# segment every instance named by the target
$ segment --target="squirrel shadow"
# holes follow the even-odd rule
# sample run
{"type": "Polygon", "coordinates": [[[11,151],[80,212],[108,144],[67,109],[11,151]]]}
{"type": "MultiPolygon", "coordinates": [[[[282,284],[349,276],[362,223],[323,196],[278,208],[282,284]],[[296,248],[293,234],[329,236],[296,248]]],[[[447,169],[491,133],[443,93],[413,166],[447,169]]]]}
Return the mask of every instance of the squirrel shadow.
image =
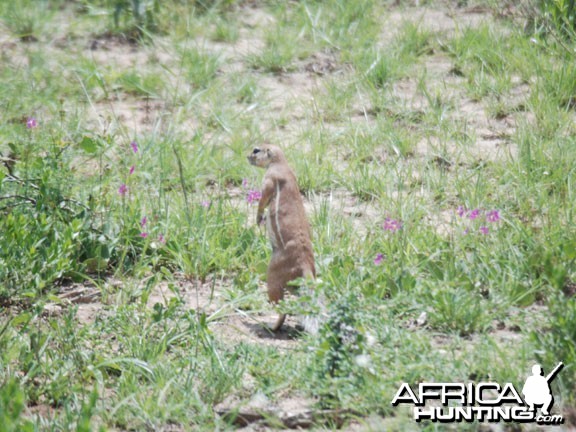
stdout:
{"type": "Polygon", "coordinates": [[[298,326],[294,326],[285,324],[281,329],[275,332],[270,329],[266,324],[260,323],[245,323],[245,324],[253,335],[261,339],[280,340],[295,340],[300,338],[302,334],[302,329],[298,326]]]}

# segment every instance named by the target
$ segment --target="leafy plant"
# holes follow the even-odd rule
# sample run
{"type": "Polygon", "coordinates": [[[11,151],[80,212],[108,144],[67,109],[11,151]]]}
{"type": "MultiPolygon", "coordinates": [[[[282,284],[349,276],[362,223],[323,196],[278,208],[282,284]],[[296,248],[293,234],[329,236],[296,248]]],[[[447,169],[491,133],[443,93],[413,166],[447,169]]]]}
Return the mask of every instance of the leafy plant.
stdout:
{"type": "Polygon", "coordinates": [[[433,327],[446,331],[454,331],[462,335],[467,335],[478,331],[482,332],[488,329],[492,320],[492,316],[489,312],[487,303],[483,301],[479,295],[458,288],[446,287],[439,290],[430,296],[428,316],[433,327]]]}
{"type": "Polygon", "coordinates": [[[280,73],[289,71],[293,69],[292,63],[296,56],[298,51],[298,46],[290,42],[282,33],[275,31],[269,31],[266,37],[266,46],[260,54],[253,54],[248,57],[248,61],[253,68],[262,70],[273,73],[280,73]]]}
{"type": "Polygon", "coordinates": [[[572,0],[538,0],[538,6],[542,15],[542,20],[564,36],[570,37],[573,40],[576,35],[576,1],[572,0]]]}
{"type": "Polygon", "coordinates": [[[3,23],[11,32],[15,36],[24,42],[33,42],[38,41],[41,34],[45,29],[46,19],[51,13],[49,2],[36,2],[29,0],[24,0],[19,2],[3,4],[0,8],[1,18],[3,23]]]}
{"type": "Polygon", "coordinates": [[[210,54],[199,48],[194,47],[190,47],[181,51],[181,66],[187,82],[196,89],[205,89],[215,78],[221,60],[216,55],[210,54]]]}
{"type": "Polygon", "coordinates": [[[358,314],[359,310],[357,296],[347,295],[329,306],[327,317],[320,330],[313,367],[314,380],[318,385],[314,392],[321,396],[323,405],[331,406],[340,404],[339,397],[347,399],[348,396],[344,396],[349,390],[359,385],[364,379],[364,370],[358,366],[358,360],[363,354],[365,350],[365,337],[361,328],[358,314]]]}
{"type": "Polygon", "coordinates": [[[114,9],[113,17],[116,28],[120,29],[123,18],[126,23],[126,15],[131,15],[132,20],[133,22],[132,27],[136,29],[141,36],[144,31],[154,31],[157,27],[155,16],[159,11],[160,3],[158,0],[112,0],[114,9]]]}
{"type": "Polygon", "coordinates": [[[543,366],[546,371],[552,370],[561,360],[566,366],[558,378],[562,386],[567,389],[570,403],[574,401],[574,391],[576,388],[576,346],[573,344],[576,339],[576,297],[566,298],[560,295],[553,298],[549,303],[550,310],[546,328],[531,331],[530,335],[535,351],[537,359],[542,362],[543,366]]]}
{"type": "Polygon", "coordinates": [[[3,426],[3,430],[8,431],[6,432],[17,431],[30,432],[34,430],[34,427],[31,421],[22,419],[21,415],[25,407],[25,397],[20,385],[16,380],[10,380],[0,385],[0,422],[3,426]]]}

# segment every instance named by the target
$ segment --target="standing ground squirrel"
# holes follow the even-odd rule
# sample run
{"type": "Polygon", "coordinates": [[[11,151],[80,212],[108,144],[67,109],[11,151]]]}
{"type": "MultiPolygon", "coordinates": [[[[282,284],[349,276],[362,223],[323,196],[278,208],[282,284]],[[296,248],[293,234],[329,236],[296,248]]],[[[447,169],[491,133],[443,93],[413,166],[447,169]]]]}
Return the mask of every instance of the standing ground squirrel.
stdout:
{"type": "MultiPolygon", "coordinates": [[[[315,279],[315,266],[311,238],[311,232],[300,193],[294,173],[289,166],[281,149],[272,145],[265,145],[253,150],[248,159],[251,164],[267,170],[264,177],[262,193],[257,212],[257,225],[265,221],[268,235],[273,249],[272,256],[267,272],[267,281],[269,300],[276,305],[283,297],[286,289],[291,289],[288,283],[298,278],[315,279]],[[268,208],[268,215],[264,216],[265,209],[268,208]]],[[[316,331],[314,320],[305,319],[304,324],[305,330],[312,332],[316,331]]],[[[285,314],[281,314],[272,331],[278,331],[285,321],[285,314]]]]}

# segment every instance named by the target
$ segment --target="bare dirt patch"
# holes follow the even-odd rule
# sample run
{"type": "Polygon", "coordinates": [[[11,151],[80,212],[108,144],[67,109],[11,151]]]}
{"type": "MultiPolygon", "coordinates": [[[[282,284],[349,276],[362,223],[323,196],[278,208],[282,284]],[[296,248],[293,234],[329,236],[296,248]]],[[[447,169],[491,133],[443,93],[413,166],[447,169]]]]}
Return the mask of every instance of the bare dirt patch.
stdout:
{"type": "Polygon", "coordinates": [[[240,400],[234,396],[230,397],[215,407],[215,412],[235,425],[243,428],[239,430],[267,430],[268,427],[294,429],[306,429],[329,421],[339,427],[343,424],[345,416],[350,414],[340,410],[319,410],[312,408],[315,401],[304,398],[284,398],[273,404],[263,393],[257,393],[247,400],[240,400]]]}
{"type": "Polygon", "coordinates": [[[449,36],[453,35],[455,31],[469,27],[477,27],[484,23],[493,21],[490,11],[482,9],[444,8],[419,7],[415,8],[398,8],[390,12],[380,34],[379,43],[385,46],[391,43],[398,34],[399,30],[407,23],[416,24],[421,28],[431,32],[440,33],[449,36]]]}
{"type": "MultiPolygon", "coordinates": [[[[254,343],[272,346],[282,349],[289,349],[294,348],[298,341],[297,320],[292,317],[288,317],[283,329],[276,333],[271,332],[268,327],[273,325],[278,316],[272,307],[267,305],[264,310],[260,310],[257,304],[254,310],[242,309],[226,298],[223,294],[231,282],[227,280],[220,280],[203,282],[180,279],[169,284],[164,282],[155,287],[150,295],[147,305],[151,308],[157,303],[166,305],[174,298],[179,298],[185,306],[200,313],[204,313],[208,316],[209,326],[217,337],[223,339],[228,344],[235,345],[239,343],[254,343]]],[[[258,300],[264,302],[267,297],[263,284],[258,294],[258,300]]]]}
{"type": "Polygon", "coordinates": [[[163,102],[150,98],[143,98],[127,97],[118,100],[101,102],[94,104],[90,109],[88,117],[92,119],[91,124],[92,128],[96,130],[105,130],[110,128],[114,129],[119,128],[128,136],[137,136],[140,134],[152,132],[157,122],[166,111],[166,107],[163,102]]]}
{"type": "Polygon", "coordinates": [[[259,84],[266,92],[271,113],[281,113],[288,112],[292,120],[302,118],[307,114],[304,107],[311,99],[311,93],[318,85],[316,77],[308,73],[296,72],[277,75],[267,75],[259,77],[259,84]]]}
{"type": "Polygon", "coordinates": [[[57,294],[60,302],[54,303],[49,303],[44,306],[44,315],[49,317],[60,316],[70,307],[76,307],[76,318],[79,323],[84,324],[93,324],[103,307],[101,300],[101,291],[91,283],[74,283],[68,285],[62,286],[57,294]]]}

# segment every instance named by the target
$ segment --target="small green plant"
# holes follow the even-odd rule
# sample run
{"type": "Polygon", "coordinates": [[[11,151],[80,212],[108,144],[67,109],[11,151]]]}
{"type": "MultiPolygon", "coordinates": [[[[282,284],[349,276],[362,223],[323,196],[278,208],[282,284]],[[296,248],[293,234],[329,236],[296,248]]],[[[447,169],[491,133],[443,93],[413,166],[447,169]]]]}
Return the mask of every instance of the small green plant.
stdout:
{"type": "Polygon", "coordinates": [[[25,396],[20,386],[16,380],[11,380],[0,385],[0,422],[3,426],[3,430],[8,432],[17,431],[30,432],[34,430],[32,422],[28,420],[24,420],[21,416],[25,407],[25,396]]]}
{"type": "Polygon", "coordinates": [[[431,294],[429,301],[429,317],[431,326],[446,331],[453,331],[463,335],[468,335],[475,332],[485,332],[489,327],[492,320],[492,315],[488,312],[490,308],[486,302],[482,300],[480,295],[458,288],[447,287],[441,288],[431,294]]]}
{"type": "Polygon", "coordinates": [[[369,375],[370,356],[366,350],[366,338],[360,320],[361,310],[358,299],[355,295],[346,295],[330,305],[326,320],[322,325],[317,343],[312,373],[314,378],[314,393],[321,397],[321,404],[327,407],[338,406],[343,403],[347,405],[350,400],[350,392],[366,383],[369,375]]]}
{"type": "MultiPolygon", "coordinates": [[[[572,109],[576,108],[576,67],[574,64],[574,58],[568,56],[558,65],[554,65],[552,69],[541,79],[539,89],[542,92],[562,109],[572,109]]],[[[542,94],[535,96],[541,98],[542,94]]]]}
{"type": "Polygon", "coordinates": [[[359,73],[363,75],[368,85],[375,89],[384,89],[398,77],[398,73],[399,66],[395,57],[380,50],[375,49],[371,51],[361,51],[354,61],[359,73]]]}
{"type": "Polygon", "coordinates": [[[362,351],[363,345],[363,337],[357,327],[358,324],[355,315],[357,309],[350,298],[346,300],[342,300],[337,304],[333,306],[326,322],[322,328],[320,337],[322,341],[317,355],[322,366],[320,374],[330,378],[345,377],[349,376],[354,363],[353,358],[362,351]]]}
{"type": "Polygon", "coordinates": [[[25,0],[13,3],[7,3],[0,7],[1,18],[3,23],[10,31],[14,35],[24,42],[33,42],[38,41],[42,33],[45,29],[47,19],[52,12],[49,6],[49,2],[35,2],[31,0],[25,0]]]}
{"type": "Polygon", "coordinates": [[[405,22],[402,26],[394,44],[398,46],[399,56],[403,59],[409,59],[413,58],[414,60],[423,55],[433,53],[432,41],[432,33],[425,29],[423,29],[421,24],[410,22],[405,22]]]}
{"type": "Polygon", "coordinates": [[[55,282],[82,272],[83,266],[80,258],[84,251],[81,244],[88,239],[90,231],[90,218],[93,214],[89,207],[67,194],[64,187],[70,172],[60,169],[62,153],[66,150],[54,145],[50,156],[44,157],[30,151],[31,146],[35,144],[37,122],[36,118],[28,118],[26,125],[28,133],[20,144],[11,144],[10,156],[3,159],[4,169],[0,175],[0,190],[3,194],[1,202],[0,212],[3,216],[0,220],[0,228],[4,234],[0,251],[0,297],[9,298],[35,297],[55,282]]]}
{"type": "Polygon", "coordinates": [[[237,41],[239,37],[239,29],[235,19],[227,19],[224,17],[218,17],[214,25],[214,28],[211,35],[211,39],[217,42],[233,43],[237,41]]]}
{"type": "Polygon", "coordinates": [[[157,73],[151,74],[142,74],[135,71],[130,71],[122,74],[117,78],[117,83],[126,93],[144,97],[158,98],[162,93],[162,89],[164,84],[162,78],[157,73]]]}
{"type": "Polygon", "coordinates": [[[574,390],[576,387],[576,371],[574,365],[576,365],[576,348],[573,342],[576,338],[576,297],[566,298],[559,293],[557,297],[551,298],[549,305],[550,309],[546,328],[531,331],[530,336],[533,344],[537,359],[542,362],[544,369],[548,371],[557,365],[560,361],[564,363],[566,367],[559,376],[559,383],[566,389],[570,399],[565,402],[570,403],[574,403],[574,390]]]}
{"type": "Polygon", "coordinates": [[[288,38],[276,29],[267,31],[266,40],[266,45],[260,54],[252,54],[248,56],[248,63],[255,69],[261,69],[267,72],[276,73],[280,73],[289,71],[293,68],[292,63],[297,55],[298,47],[288,38]]]}
{"type": "Polygon", "coordinates": [[[340,80],[334,80],[326,83],[323,89],[314,97],[314,106],[318,111],[318,115],[324,122],[331,122],[340,121],[350,115],[352,107],[352,103],[357,92],[356,86],[351,83],[347,83],[343,84],[340,80]]]}
{"type": "Polygon", "coordinates": [[[573,41],[576,36],[576,2],[573,0],[537,0],[537,8],[532,8],[530,17],[532,22],[537,28],[543,26],[548,30],[556,33],[568,39],[573,41]]]}
{"type": "Polygon", "coordinates": [[[116,29],[126,28],[130,30],[135,30],[140,37],[146,32],[156,31],[157,25],[155,16],[158,14],[160,7],[160,1],[156,0],[113,0],[113,5],[114,9],[113,16],[116,29]],[[131,22],[134,24],[129,24],[131,22]]]}
{"type": "Polygon", "coordinates": [[[236,101],[243,103],[250,104],[254,102],[259,94],[257,82],[252,77],[248,76],[241,75],[233,76],[233,86],[236,90],[236,101]]]}
{"type": "Polygon", "coordinates": [[[187,83],[196,89],[205,89],[215,78],[220,62],[218,56],[208,53],[204,50],[194,47],[189,47],[182,50],[180,54],[181,58],[181,69],[185,79],[186,84],[187,83]]]}

